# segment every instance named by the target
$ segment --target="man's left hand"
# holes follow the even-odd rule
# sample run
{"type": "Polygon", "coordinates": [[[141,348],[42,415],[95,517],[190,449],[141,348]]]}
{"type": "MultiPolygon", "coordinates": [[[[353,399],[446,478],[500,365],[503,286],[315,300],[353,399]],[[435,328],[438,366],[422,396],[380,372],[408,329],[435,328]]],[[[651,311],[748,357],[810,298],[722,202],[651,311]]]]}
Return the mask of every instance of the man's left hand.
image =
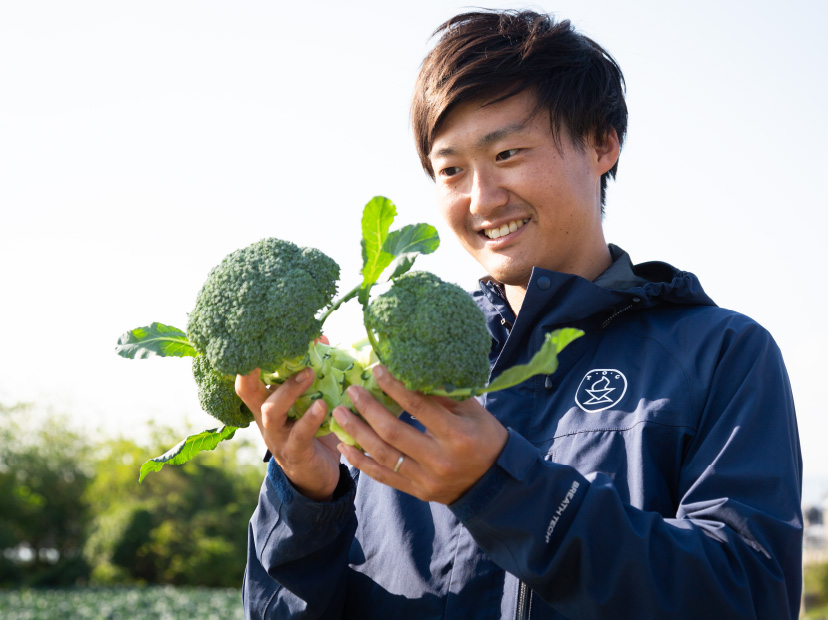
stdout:
{"type": "Polygon", "coordinates": [[[474,399],[458,401],[443,397],[431,396],[408,390],[383,367],[378,365],[373,372],[380,388],[427,428],[425,433],[401,421],[373,398],[367,390],[356,386],[349,388],[348,393],[365,422],[342,406],[335,408],[333,415],[339,423],[362,447],[364,452],[342,443],[337,447],[353,466],[376,480],[423,500],[449,504],[454,502],[473,486],[496,461],[508,439],[508,432],[496,418],[474,399]]]}

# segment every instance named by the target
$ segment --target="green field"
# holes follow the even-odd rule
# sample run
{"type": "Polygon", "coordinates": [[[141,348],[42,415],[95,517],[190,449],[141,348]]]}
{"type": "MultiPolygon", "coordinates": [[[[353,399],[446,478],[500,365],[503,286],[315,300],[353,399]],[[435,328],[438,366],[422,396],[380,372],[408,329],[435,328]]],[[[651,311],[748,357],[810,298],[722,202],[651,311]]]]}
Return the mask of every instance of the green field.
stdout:
{"type": "Polygon", "coordinates": [[[240,591],[232,589],[214,589],[187,587],[150,586],[126,588],[101,588],[97,587],[44,590],[35,589],[15,590],[0,590],[0,617],[4,620],[53,620],[57,619],[90,620],[170,620],[198,618],[202,620],[230,620],[244,618],[240,591]]]}

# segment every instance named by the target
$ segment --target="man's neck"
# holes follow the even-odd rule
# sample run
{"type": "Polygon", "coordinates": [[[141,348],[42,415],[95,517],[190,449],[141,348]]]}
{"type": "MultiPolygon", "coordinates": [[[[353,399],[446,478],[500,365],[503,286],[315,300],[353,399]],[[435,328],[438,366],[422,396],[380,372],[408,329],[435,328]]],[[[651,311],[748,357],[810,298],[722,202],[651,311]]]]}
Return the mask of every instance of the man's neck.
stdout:
{"type": "Polygon", "coordinates": [[[516,286],[504,285],[504,292],[508,303],[516,317],[518,315],[526,295],[526,287],[516,286]]]}

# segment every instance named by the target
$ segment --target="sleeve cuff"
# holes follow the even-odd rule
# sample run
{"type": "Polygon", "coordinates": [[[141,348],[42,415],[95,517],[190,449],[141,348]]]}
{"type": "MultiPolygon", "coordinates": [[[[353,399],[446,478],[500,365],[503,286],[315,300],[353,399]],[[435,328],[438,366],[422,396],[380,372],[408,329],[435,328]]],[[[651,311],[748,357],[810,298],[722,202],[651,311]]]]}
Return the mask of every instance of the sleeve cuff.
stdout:
{"type": "Polygon", "coordinates": [[[484,551],[494,558],[501,553],[512,553],[514,548],[531,541],[543,541],[551,548],[555,548],[566,534],[585,497],[590,485],[586,478],[572,467],[545,460],[537,447],[509,428],[509,440],[494,465],[465,495],[449,507],[457,518],[469,531],[484,551]]]}
{"type": "Polygon", "coordinates": [[[480,512],[511,479],[523,481],[531,467],[541,458],[537,449],[525,439],[510,428],[509,433],[509,439],[494,465],[459,499],[450,505],[450,509],[460,521],[466,521],[480,512]]]}
{"type": "Polygon", "coordinates": [[[275,493],[280,503],[298,516],[316,521],[336,519],[349,512],[354,511],[354,499],[356,491],[356,486],[346,466],[342,464],[339,465],[340,474],[339,481],[333,495],[332,501],[326,502],[318,502],[306,497],[297,491],[276,462],[274,458],[268,462],[267,480],[269,493],[275,493]]]}

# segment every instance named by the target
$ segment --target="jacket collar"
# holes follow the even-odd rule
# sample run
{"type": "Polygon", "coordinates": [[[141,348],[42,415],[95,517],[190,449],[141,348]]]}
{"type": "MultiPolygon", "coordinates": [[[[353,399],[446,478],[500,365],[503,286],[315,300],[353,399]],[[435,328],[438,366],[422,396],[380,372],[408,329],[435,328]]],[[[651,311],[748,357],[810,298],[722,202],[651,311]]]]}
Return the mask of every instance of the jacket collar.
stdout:
{"type": "Polygon", "coordinates": [[[598,321],[599,325],[619,310],[648,308],[663,303],[687,305],[716,305],[704,291],[695,275],[678,269],[666,263],[657,261],[633,265],[629,255],[617,246],[609,245],[614,260],[611,266],[593,282],[577,276],[534,267],[519,317],[514,315],[499,284],[489,277],[480,280],[480,291],[474,295],[488,317],[491,327],[493,321],[516,333],[540,324],[546,328],[558,326],[574,326],[584,328],[598,321]]]}
{"type": "MultiPolygon", "coordinates": [[[[617,315],[663,304],[696,305],[716,305],[704,292],[696,276],[688,272],[681,271],[666,263],[656,262],[633,265],[628,255],[616,247],[613,265],[593,282],[578,276],[537,268],[533,269],[519,316],[514,315],[499,284],[489,278],[480,279],[480,290],[472,294],[486,315],[488,328],[493,338],[493,370],[523,361],[529,350],[540,346],[539,338],[545,333],[561,327],[575,327],[590,333],[597,332],[611,324],[617,315]]],[[[578,355],[577,349],[585,345],[586,339],[580,339],[565,351],[564,355],[578,355]]]]}
{"type": "Polygon", "coordinates": [[[636,274],[630,257],[624,250],[613,244],[609,244],[608,246],[613,262],[606,270],[593,281],[593,283],[603,288],[615,290],[627,290],[638,286],[642,286],[647,283],[646,278],[636,274]]]}

